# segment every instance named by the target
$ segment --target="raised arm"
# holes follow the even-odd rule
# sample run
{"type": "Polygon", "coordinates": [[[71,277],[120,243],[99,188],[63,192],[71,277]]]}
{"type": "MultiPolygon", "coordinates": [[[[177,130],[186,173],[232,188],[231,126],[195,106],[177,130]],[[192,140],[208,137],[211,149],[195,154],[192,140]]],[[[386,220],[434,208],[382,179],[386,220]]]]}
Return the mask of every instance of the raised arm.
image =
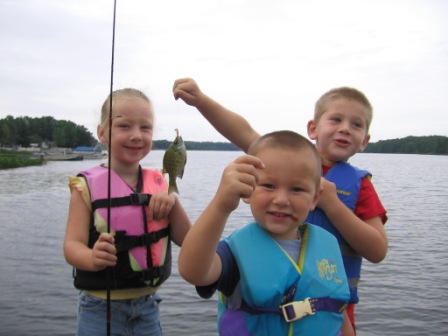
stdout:
{"type": "Polygon", "coordinates": [[[221,275],[222,267],[221,261],[216,252],[216,249],[222,234],[228,218],[232,211],[237,208],[241,197],[249,197],[255,188],[258,177],[257,168],[263,168],[263,164],[259,159],[252,156],[243,156],[238,158],[226,167],[223,173],[221,181],[217,191],[213,199],[186,235],[181,248],[178,261],[179,271],[182,277],[189,282],[198,286],[205,286],[213,283],[217,281],[221,275]]]}
{"type": "Polygon", "coordinates": [[[246,152],[250,144],[260,136],[252,127],[247,120],[240,115],[229,110],[203,93],[195,81],[190,78],[183,78],[175,81],[173,88],[173,93],[176,100],[180,98],[186,103],[197,108],[201,113],[217,131],[241,149],[246,152]]]}

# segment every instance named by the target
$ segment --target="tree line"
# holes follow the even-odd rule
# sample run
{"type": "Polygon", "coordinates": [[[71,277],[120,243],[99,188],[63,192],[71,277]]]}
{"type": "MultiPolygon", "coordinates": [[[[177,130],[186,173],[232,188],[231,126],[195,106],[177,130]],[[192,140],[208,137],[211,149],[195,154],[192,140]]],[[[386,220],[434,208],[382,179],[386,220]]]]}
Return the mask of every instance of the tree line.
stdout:
{"type": "MultiPolygon", "coordinates": [[[[53,147],[74,148],[81,146],[89,146],[93,147],[97,145],[98,141],[85,127],[66,120],[57,120],[50,116],[34,118],[28,117],[18,117],[8,116],[0,120],[0,146],[5,147],[30,147],[31,144],[40,144],[45,143],[53,147]]],[[[448,137],[435,135],[431,136],[409,136],[401,139],[381,140],[377,142],[369,144],[364,152],[367,153],[384,153],[417,154],[448,155],[448,137]]],[[[204,142],[184,141],[188,150],[202,150],[235,151],[240,149],[233,144],[226,142],[204,142]]],[[[154,140],[152,149],[163,150],[167,148],[171,142],[167,140],[154,140]]]]}
{"type": "Polygon", "coordinates": [[[87,128],[66,120],[57,120],[50,116],[32,118],[27,116],[15,118],[9,115],[6,118],[0,119],[0,143],[2,147],[30,147],[32,143],[40,145],[44,143],[50,146],[68,148],[74,148],[78,146],[95,146],[98,142],[87,128]]]}
{"type": "Polygon", "coordinates": [[[387,140],[381,140],[375,143],[370,143],[364,152],[367,153],[386,153],[409,154],[419,154],[442,155],[448,155],[448,137],[434,135],[432,136],[408,136],[404,138],[387,140]]]}
{"type": "MultiPolygon", "coordinates": [[[[0,119],[0,147],[10,147],[14,148],[23,147],[27,148],[34,144],[40,145],[44,143],[50,147],[73,148],[81,146],[95,147],[98,143],[97,138],[83,126],[78,125],[70,121],[64,120],[57,120],[50,116],[39,117],[35,118],[27,117],[19,117],[15,118],[9,115],[6,118],[0,119]]],[[[233,151],[240,149],[231,143],[219,142],[201,142],[185,141],[186,147],[190,150],[210,150],[233,151]]],[[[171,142],[167,140],[154,140],[152,149],[163,150],[167,148],[171,142]]]]}

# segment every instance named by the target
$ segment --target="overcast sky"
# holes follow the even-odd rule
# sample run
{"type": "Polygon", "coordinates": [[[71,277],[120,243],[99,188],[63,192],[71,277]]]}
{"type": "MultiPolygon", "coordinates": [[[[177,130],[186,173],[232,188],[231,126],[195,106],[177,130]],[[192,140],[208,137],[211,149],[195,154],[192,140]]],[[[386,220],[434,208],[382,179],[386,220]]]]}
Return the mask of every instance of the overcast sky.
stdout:
{"type": "MultiPolygon", "coordinates": [[[[159,1],[137,0],[117,0],[114,88],[133,87],[143,90],[154,102],[156,117],[155,139],[170,139],[175,137],[174,129],[178,127],[185,141],[225,141],[206,121],[197,110],[173,99],[172,86],[175,78],[194,77],[203,91],[224,105],[247,118],[259,133],[282,129],[291,129],[306,135],[306,123],[312,116],[315,101],[325,92],[336,86],[353,86],[365,92],[374,107],[374,117],[371,129],[372,141],[400,138],[409,135],[448,135],[448,1],[442,0],[245,0],[167,0],[159,1]]],[[[0,0],[0,119],[8,115],[37,117],[50,116],[83,125],[95,135],[101,106],[110,90],[113,10],[113,0],[0,0]]]]}

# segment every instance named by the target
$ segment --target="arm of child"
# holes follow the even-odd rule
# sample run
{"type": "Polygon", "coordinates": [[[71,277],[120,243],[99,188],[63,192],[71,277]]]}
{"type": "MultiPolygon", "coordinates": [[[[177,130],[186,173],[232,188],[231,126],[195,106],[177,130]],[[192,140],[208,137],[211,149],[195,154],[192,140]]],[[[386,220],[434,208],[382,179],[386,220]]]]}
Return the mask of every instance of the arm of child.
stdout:
{"type": "Polygon", "coordinates": [[[341,335],[344,336],[355,336],[355,331],[354,333],[353,327],[346,311],[344,311],[344,316],[343,325],[341,329],[341,335]]]}
{"type": "Polygon", "coordinates": [[[73,190],[71,195],[69,209],[66,231],[63,247],[64,251],[64,255],[68,263],[78,269],[90,271],[98,271],[110,266],[115,266],[117,258],[116,255],[116,250],[114,246],[114,236],[103,232],[91,250],[88,246],[90,219],[90,211],[87,207],[82,197],[81,192],[77,190],[73,190]]]}
{"type": "Polygon", "coordinates": [[[170,225],[170,235],[174,243],[181,247],[187,234],[191,227],[191,222],[184,209],[178,197],[175,193],[169,195],[175,195],[176,201],[169,215],[170,225]]]}
{"type": "Polygon", "coordinates": [[[246,152],[250,144],[260,136],[252,127],[246,119],[239,115],[229,110],[203,93],[193,79],[189,78],[183,78],[175,81],[173,88],[173,93],[176,100],[180,98],[186,103],[197,108],[201,113],[217,131],[237,146],[246,152]]]}
{"type": "Polygon", "coordinates": [[[252,156],[243,156],[238,158],[226,167],[222,175],[221,181],[217,191],[211,202],[200,216],[187,234],[180,251],[178,261],[179,271],[182,277],[187,281],[197,286],[207,286],[217,281],[221,275],[222,267],[221,261],[216,251],[219,242],[229,216],[238,206],[240,199],[250,197],[256,185],[258,177],[257,168],[263,168],[263,164],[259,159],[252,156]]]}
{"type": "Polygon", "coordinates": [[[379,263],[384,259],[387,253],[388,245],[387,235],[380,217],[377,216],[364,221],[358,217],[344,204],[340,200],[337,195],[335,184],[322,177],[322,182],[323,190],[319,199],[318,207],[322,209],[333,224],[352,248],[363,257],[373,263],[379,263]]]}

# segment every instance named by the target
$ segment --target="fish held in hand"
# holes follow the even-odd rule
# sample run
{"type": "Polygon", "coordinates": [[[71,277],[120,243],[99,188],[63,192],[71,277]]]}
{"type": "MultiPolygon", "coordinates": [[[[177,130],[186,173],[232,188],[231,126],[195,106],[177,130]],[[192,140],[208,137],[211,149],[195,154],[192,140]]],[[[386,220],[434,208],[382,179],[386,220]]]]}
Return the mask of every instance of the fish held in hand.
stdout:
{"type": "Polygon", "coordinates": [[[169,146],[166,151],[164,155],[163,162],[163,167],[162,174],[168,173],[169,181],[169,187],[168,192],[170,193],[175,192],[179,194],[176,182],[177,177],[182,178],[183,176],[187,158],[186,152],[186,148],[182,138],[179,134],[178,129],[175,129],[177,135],[175,139],[169,146]]]}

